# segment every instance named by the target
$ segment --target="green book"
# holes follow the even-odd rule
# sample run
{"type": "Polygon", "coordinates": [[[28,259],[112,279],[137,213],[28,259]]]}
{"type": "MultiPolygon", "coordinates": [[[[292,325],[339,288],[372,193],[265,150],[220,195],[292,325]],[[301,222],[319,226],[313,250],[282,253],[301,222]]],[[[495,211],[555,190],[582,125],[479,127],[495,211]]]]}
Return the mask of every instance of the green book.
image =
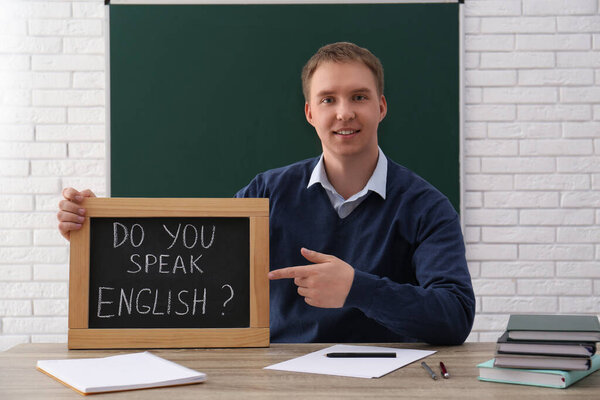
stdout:
{"type": "Polygon", "coordinates": [[[511,315],[506,329],[511,340],[569,341],[586,341],[595,342],[600,341],[600,324],[597,317],[592,315],[511,315]]]}
{"type": "Polygon", "coordinates": [[[600,356],[596,354],[591,358],[592,362],[590,370],[582,371],[545,370],[537,369],[526,369],[504,368],[494,367],[494,358],[478,365],[479,371],[479,380],[492,382],[516,384],[547,387],[554,388],[565,388],[582,379],[594,372],[600,368],[600,356]]]}

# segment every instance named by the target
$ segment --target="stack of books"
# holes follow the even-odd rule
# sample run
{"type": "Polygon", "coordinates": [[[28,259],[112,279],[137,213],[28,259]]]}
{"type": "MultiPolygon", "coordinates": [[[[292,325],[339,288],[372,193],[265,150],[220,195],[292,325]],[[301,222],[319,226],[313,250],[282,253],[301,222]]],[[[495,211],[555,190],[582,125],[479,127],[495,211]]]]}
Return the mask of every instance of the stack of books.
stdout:
{"type": "Polygon", "coordinates": [[[596,342],[600,341],[600,324],[596,316],[561,315],[511,315],[505,333],[498,339],[495,358],[478,365],[480,380],[498,382],[564,388],[581,379],[600,368],[600,355],[596,355],[596,342]]]}

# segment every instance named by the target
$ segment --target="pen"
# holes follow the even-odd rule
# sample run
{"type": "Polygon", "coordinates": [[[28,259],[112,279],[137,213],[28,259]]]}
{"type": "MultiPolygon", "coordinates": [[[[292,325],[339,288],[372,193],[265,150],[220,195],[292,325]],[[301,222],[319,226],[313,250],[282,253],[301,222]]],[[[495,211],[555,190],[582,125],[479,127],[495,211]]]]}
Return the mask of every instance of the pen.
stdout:
{"type": "Polygon", "coordinates": [[[446,367],[443,362],[440,362],[440,365],[441,373],[444,379],[448,379],[450,376],[448,372],[446,367]]]}
{"type": "Polygon", "coordinates": [[[327,353],[326,356],[330,358],[396,358],[396,352],[334,352],[332,353],[327,353]]]}
{"type": "Polygon", "coordinates": [[[436,375],[431,369],[425,362],[421,362],[421,366],[429,373],[432,379],[437,380],[437,376],[436,375]]]}

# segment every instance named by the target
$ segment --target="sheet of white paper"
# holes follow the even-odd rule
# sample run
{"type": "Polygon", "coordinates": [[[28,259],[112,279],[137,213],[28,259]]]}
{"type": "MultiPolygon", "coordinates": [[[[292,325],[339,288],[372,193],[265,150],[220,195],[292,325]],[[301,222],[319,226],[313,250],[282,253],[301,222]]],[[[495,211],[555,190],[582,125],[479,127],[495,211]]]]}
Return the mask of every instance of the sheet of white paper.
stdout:
{"type": "Polygon", "coordinates": [[[41,360],[36,363],[38,367],[78,390],[85,393],[141,388],[197,382],[201,382],[206,379],[206,375],[165,359],[146,352],[98,358],[54,360],[41,360]]]}
{"type": "Polygon", "coordinates": [[[418,350],[408,349],[402,349],[374,346],[365,346],[345,345],[339,344],[300,357],[276,364],[265,367],[267,369],[343,376],[363,378],[378,378],[397,369],[435,353],[435,351],[418,350]],[[396,352],[396,358],[329,358],[325,355],[331,352],[396,352]]]}

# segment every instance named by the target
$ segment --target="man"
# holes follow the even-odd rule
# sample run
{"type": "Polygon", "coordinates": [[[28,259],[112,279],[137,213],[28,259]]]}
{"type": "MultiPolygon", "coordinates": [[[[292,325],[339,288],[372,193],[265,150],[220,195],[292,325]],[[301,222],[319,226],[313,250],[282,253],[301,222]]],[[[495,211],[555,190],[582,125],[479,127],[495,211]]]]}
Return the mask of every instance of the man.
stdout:
{"type": "MultiPolygon", "coordinates": [[[[306,119],[315,128],[323,148],[322,156],[260,174],[235,197],[266,197],[270,199],[271,325],[272,342],[382,342],[423,341],[435,344],[461,344],[469,334],[474,317],[475,301],[465,257],[459,218],[446,197],[414,173],[387,159],[378,146],[377,127],[388,111],[383,91],[383,69],[378,59],[367,50],[350,43],[342,42],[324,46],[305,65],[302,75],[306,119]]],[[[67,239],[70,230],[79,228],[85,211],[77,205],[83,197],[94,194],[66,188],[58,217],[60,231],[67,239]]]]}

